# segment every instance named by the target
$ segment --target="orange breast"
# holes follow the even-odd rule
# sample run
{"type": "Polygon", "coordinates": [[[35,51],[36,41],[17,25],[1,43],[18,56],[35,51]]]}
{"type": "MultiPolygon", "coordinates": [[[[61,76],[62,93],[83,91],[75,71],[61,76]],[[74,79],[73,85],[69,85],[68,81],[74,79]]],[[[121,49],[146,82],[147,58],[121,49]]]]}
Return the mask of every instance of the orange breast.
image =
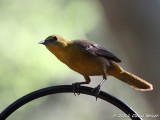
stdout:
{"type": "Polygon", "coordinates": [[[70,68],[75,71],[83,75],[93,76],[96,75],[102,75],[103,71],[107,68],[108,65],[109,67],[109,62],[106,58],[94,56],[90,54],[86,53],[82,51],[81,50],[80,48],[73,46],[72,45],[69,49],[68,47],[62,48],[55,47],[49,46],[46,47],[60,60],[64,63],[70,68]]]}

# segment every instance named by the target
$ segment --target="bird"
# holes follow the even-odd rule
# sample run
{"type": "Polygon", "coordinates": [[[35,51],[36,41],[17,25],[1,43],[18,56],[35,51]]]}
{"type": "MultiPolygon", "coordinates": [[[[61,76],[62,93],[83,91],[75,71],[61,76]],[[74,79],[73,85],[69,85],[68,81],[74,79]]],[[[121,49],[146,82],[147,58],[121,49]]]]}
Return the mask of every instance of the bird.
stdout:
{"type": "Polygon", "coordinates": [[[149,91],[153,89],[153,85],[148,82],[133,74],[128,72],[121,67],[118,63],[122,62],[121,61],[117,56],[110,52],[105,48],[91,41],[87,40],[68,40],[63,37],[60,35],[55,34],[49,36],[44,40],[39,42],[39,44],[41,44],[45,45],[48,50],[53,54],[62,62],[68,66],[71,69],[77,72],[83,76],[85,80],[84,82],[76,82],[72,84],[74,93],[75,93],[80,86],[80,85],[85,84],[89,84],[91,81],[90,76],[103,76],[103,78],[101,82],[98,86],[93,89],[93,92],[97,98],[98,95],[104,82],[107,80],[107,76],[112,76],[120,80],[134,88],[138,90],[145,91],[149,91]]]}

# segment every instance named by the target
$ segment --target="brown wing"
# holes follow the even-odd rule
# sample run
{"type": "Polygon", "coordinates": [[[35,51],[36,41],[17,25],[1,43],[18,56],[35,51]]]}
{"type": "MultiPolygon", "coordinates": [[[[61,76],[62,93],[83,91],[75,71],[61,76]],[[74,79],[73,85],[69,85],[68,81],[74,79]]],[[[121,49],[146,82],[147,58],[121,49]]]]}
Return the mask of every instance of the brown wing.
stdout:
{"type": "Polygon", "coordinates": [[[121,60],[112,53],[108,51],[108,50],[101,46],[93,42],[85,40],[75,40],[75,42],[79,45],[82,50],[83,51],[87,53],[95,56],[99,56],[104,57],[109,60],[111,60],[117,62],[121,62],[121,60]]]}

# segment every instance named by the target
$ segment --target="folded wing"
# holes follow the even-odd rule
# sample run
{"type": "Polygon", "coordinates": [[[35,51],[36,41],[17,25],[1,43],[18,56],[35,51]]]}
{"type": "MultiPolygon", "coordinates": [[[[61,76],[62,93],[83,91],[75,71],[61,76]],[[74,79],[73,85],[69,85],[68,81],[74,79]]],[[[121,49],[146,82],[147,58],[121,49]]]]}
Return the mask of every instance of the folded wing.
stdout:
{"type": "Polygon", "coordinates": [[[108,50],[101,46],[93,42],[85,40],[76,40],[75,42],[79,45],[82,51],[95,56],[100,56],[106,58],[106,59],[114,61],[118,63],[119,62],[121,62],[121,60],[112,53],[108,51],[108,50]]]}

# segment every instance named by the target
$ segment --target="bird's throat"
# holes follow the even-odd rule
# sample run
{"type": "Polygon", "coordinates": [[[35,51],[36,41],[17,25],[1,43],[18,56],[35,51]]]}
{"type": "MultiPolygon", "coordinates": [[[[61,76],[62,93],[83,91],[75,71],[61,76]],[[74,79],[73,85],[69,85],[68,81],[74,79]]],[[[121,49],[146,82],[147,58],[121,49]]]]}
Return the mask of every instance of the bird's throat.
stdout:
{"type": "Polygon", "coordinates": [[[65,47],[53,46],[55,47],[48,45],[50,46],[46,46],[49,51],[54,54],[57,58],[63,62],[65,61],[63,61],[65,57],[65,55],[66,55],[64,51],[65,51],[65,47]]]}

